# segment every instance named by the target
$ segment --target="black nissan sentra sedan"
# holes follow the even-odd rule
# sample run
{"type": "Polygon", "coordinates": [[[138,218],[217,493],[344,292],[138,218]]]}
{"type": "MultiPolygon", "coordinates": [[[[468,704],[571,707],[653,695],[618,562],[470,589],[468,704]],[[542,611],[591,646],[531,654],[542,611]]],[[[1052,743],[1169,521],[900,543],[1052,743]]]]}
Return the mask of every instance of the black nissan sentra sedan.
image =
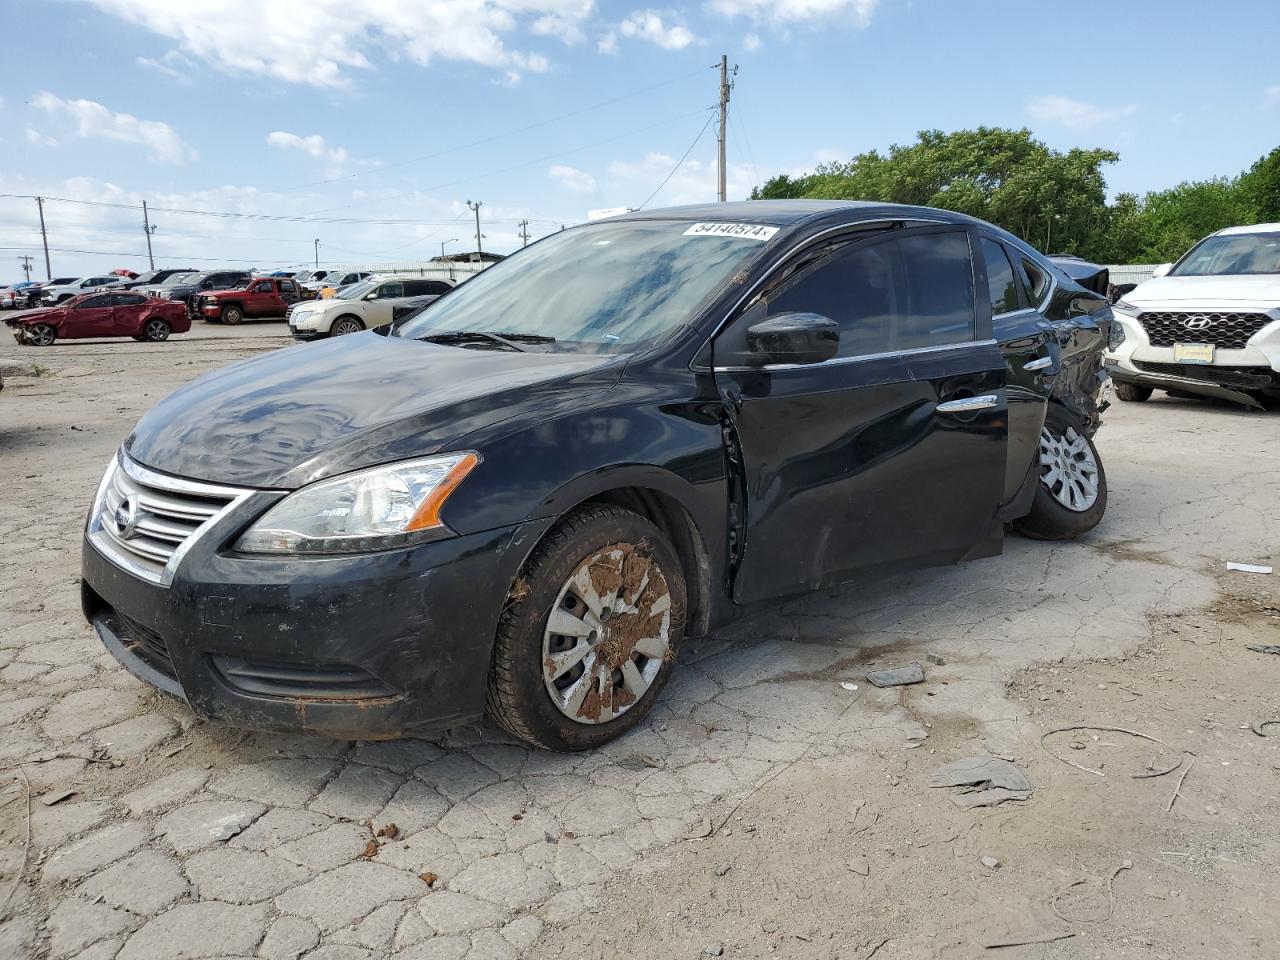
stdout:
{"type": "Polygon", "coordinates": [[[157,404],[136,426],[103,477],[88,519],[83,557],[83,610],[110,651],[135,675],[187,701],[200,716],[250,728],[302,730],[348,738],[390,738],[490,716],[512,733],[546,749],[575,750],[602,744],[639,722],[676,666],[679,645],[761,602],[886,572],[999,555],[1006,523],[1035,538],[1070,538],[1094,527],[1106,509],[1106,479],[1094,444],[1109,306],[1016,237],[982,222],[941,210],[866,203],[767,201],[640,212],[555,233],[479,274],[385,336],[370,332],[274,352],[204,376],[157,404]]]}

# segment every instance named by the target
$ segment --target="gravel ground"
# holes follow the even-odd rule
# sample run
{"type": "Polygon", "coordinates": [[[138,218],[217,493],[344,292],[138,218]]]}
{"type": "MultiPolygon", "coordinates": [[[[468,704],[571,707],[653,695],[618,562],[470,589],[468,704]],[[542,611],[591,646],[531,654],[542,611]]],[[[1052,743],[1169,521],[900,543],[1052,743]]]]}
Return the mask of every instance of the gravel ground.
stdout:
{"type": "Polygon", "coordinates": [[[247,733],[208,724],[132,679],[103,650],[78,613],[78,559],[84,510],[107,460],[141,413],[172,388],[225,362],[288,344],[279,325],[203,326],[169,343],[67,342],[43,350],[0,347],[0,456],[7,495],[0,509],[0,767],[0,898],[0,957],[154,958],[249,957],[334,960],[717,955],[860,958],[981,955],[991,941],[1071,933],[1067,939],[1003,951],[1010,957],[1272,956],[1280,928],[1266,884],[1280,864],[1275,831],[1280,750],[1247,727],[1280,714],[1274,691],[1280,659],[1244,651],[1245,641],[1280,642],[1280,578],[1223,573],[1225,559],[1276,562],[1280,537],[1276,415],[1169,399],[1113,407],[1098,443],[1112,484],[1109,516],[1080,543],[1046,544],[1011,538],[1003,557],[786,602],[685,648],[678,671],[648,721],[609,749],[572,757],[529,751],[489,726],[454,730],[435,740],[373,744],[247,733]],[[1028,803],[964,812],[926,781],[940,763],[985,750],[1014,759],[1036,784],[1028,803]],[[874,690],[863,679],[868,668],[922,662],[928,680],[912,688],[874,690]],[[1107,731],[1055,734],[1048,745],[1092,774],[1050,757],[1038,740],[1059,725],[1125,726],[1162,739],[1163,745],[1107,731]],[[1167,776],[1133,779],[1139,773],[1182,756],[1182,767],[1167,776]],[[1182,773],[1188,776],[1171,812],[1165,808],[1182,773]]]}

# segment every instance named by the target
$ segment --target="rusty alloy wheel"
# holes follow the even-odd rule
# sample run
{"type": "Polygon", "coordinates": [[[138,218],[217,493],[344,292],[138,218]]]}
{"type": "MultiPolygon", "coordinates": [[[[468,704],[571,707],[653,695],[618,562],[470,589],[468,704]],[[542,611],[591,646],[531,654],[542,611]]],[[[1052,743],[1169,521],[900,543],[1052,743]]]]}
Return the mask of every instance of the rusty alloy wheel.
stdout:
{"type": "Polygon", "coordinates": [[[658,675],[670,649],[672,597],[664,574],[652,558],[640,553],[631,544],[617,543],[604,548],[582,562],[561,588],[547,622],[543,640],[543,680],[555,706],[567,717],[579,723],[603,724],[623,714],[644,695],[658,675]]]}

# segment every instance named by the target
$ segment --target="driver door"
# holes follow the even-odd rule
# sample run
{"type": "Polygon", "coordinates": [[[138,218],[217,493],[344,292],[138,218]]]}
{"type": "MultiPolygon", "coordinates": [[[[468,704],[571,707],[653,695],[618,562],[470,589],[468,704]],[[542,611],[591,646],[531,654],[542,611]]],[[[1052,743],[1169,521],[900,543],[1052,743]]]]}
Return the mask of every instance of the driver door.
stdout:
{"type": "Polygon", "coordinates": [[[991,335],[991,315],[984,274],[975,267],[976,232],[960,225],[890,230],[835,239],[801,252],[724,330],[714,345],[715,380],[737,445],[745,478],[745,533],[734,585],[734,599],[741,603],[838,584],[863,572],[921,567],[1000,553],[1003,535],[998,510],[1003,494],[1008,431],[1004,360],[991,335]],[[788,312],[816,313],[839,322],[839,354],[820,363],[753,365],[746,347],[746,328],[764,319],[788,312]]]}
{"type": "Polygon", "coordinates": [[[117,336],[114,323],[113,294],[105,293],[88,297],[71,311],[72,317],[71,328],[62,336],[71,338],[92,337],[106,337],[117,336]]]}

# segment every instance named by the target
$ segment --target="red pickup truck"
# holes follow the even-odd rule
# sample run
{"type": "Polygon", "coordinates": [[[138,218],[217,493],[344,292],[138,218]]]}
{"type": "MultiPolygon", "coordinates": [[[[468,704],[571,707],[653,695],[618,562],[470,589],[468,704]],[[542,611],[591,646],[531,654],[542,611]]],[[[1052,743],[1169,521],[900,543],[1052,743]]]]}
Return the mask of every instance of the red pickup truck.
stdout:
{"type": "Polygon", "coordinates": [[[199,296],[195,308],[207,321],[218,320],[227,324],[237,324],[247,318],[275,318],[284,319],[288,307],[302,299],[303,295],[297,283],[292,278],[274,277],[262,277],[252,280],[244,289],[207,292],[199,296]]]}

